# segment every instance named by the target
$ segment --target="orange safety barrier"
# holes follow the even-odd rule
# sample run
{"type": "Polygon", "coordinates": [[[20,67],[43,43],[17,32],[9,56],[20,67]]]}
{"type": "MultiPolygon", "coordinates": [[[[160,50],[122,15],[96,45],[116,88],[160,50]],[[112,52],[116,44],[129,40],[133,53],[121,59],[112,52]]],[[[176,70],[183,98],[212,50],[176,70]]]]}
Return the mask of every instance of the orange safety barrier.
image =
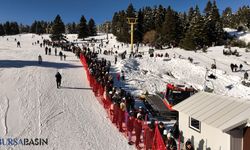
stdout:
{"type": "Polygon", "coordinates": [[[163,140],[158,128],[158,124],[155,124],[153,128],[149,126],[146,122],[147,122],[147,120],[143,121],[141,121],[133,117],[129,117],[128,113],[124,110],[120,109],[120,105],[116,104],[117,103],[112,103],[111,99],[106,94],[106,92],[103,86],[97,82],[95,78],[91,75],[85,58],[81,53],[80,55],[80,60],[84,67],[89,84],[98,100],[103,106],[106,111],[108,116],[112,122],[119,130],[121,132],[127,137],[134,143],[139,147],[136,148],[140,149],[151,150],[165,150],[166,148],[163,140]]]}

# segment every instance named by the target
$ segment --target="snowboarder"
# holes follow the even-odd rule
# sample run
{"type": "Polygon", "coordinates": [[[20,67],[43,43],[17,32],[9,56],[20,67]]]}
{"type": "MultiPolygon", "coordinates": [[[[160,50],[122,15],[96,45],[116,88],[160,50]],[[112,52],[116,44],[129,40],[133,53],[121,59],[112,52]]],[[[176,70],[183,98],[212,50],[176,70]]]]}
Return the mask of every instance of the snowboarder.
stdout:
{"type": "Polygon", "coordinates": [[[57,88],[60,88],[61,86],[61,81],[62,77],[60,73],[58,71],[55,76],[56,78],[57,88]]]}
{"type": "Polygon", "coordinates": [[[42,62],[42,58],[40,54],[38,57],[38,64],[41,64],[42,62]]]}

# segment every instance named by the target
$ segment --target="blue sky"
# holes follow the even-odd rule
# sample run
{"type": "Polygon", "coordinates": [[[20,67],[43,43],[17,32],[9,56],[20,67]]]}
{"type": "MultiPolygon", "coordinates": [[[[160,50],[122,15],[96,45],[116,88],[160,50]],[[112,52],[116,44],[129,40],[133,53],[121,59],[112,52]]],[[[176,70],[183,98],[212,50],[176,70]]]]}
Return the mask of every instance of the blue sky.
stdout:
{"type": "MultiPolygon", "coordinates": [[[[186,11],[192,6],[199,5],[200,9],[203,10],[208,0],[40,0],[42,1],[34,0],[2,0],[0,7],[0,22],[11,21],[16,21],[19,23],[27,24],[31,24],[35,20],[44,20],[53,21],[53,20],[57,14],[60,14],[65,23],[76,21],[77,23],[80,19],[81,15],[83,15],[88,19],[92,17],[98,25],[106,20],[111,20],[114,12],[121,10],[126,9],[129,3],[132,3],[136,9],[141,8],[144,6],[152,6],[162,4],[165,8],[169,5],[178,11],[186,11]]],[[[217,4],[221,12],[228,6],[232,7],[233,11],[237,10],[241,6],[246,5],[250,5],[250,0],[217,0],[217,4]]]]}

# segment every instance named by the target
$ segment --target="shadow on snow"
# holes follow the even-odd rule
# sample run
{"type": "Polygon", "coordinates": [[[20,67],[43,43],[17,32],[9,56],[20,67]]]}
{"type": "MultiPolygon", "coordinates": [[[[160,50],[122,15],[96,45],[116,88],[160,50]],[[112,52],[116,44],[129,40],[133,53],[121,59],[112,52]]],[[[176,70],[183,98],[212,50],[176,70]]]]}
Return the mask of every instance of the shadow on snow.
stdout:
{"type": "Polygon", "coordinates": [[[61,63],[51,62],[43,61],[42,64],[38,64],[38,61],[19,60],[0,60],[0,68],[20,68],[32,66],[42,67],[51,68],[63,69],[64,68],[74,68],[83,67],[81,66],[73,65],[66,63],[61,63]]]}

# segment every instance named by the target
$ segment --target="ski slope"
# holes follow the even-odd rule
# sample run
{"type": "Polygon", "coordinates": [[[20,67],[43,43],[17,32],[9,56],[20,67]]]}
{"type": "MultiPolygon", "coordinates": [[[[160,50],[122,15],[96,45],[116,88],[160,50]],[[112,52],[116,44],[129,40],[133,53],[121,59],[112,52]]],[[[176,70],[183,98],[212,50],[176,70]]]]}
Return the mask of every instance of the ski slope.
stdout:
{"type": "MultiPolygon", "coordinates": [[[[89,86],[83,69],[78,59],[71,52],[66,52],[67,57],[65,61],[60,61],[59,57],[54,55],[53,47],[51,56],[44,54],[44,49],[37,45],[31,45],[38,40],[42,41],[41,36],[30,34],[23,35],[0,37],[0,98],[0,137],[5,139],[10,138],[48,138],[48,145],[44,146],[25,146],[21,145],[13,146],[4,146],[0,145],[0,150],[7,150],[11,149],[18,150],[105,150],[116,150],[121,149],[123,150],[134,149],[134,147],[129,146],[126,139],[112,124],[108,118],[102,106],[98,103],[89,86]],[[55,74],[58,70],[62,75],[62,89],[56,89],[55,74]],[[42,65],[38,65],[37,58],[40,53],[43,59],[42,65]],[[21,44],[21,48],[16,47],[15,37],[21,44]]],[[[45,34],[43,38],[49,38],[45,34]]]]}

